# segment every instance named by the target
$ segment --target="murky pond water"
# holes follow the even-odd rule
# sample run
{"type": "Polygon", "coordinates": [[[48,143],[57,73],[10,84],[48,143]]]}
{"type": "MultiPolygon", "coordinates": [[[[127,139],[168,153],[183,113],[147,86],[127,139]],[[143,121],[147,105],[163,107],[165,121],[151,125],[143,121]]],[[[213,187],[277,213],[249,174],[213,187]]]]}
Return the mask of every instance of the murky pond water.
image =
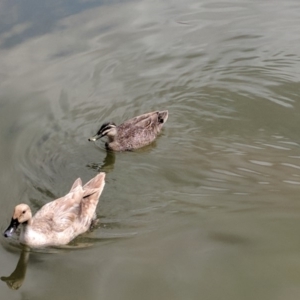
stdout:
{"type": "Polygon", "coordinates": [[[247,0],[225,1],[79,1],[52,1],[47,4],[36,0],[26,1],[11,0],[0,3],[0,180],[1,197],[0,222],[2,232],[9,223],[13,207],[20,202],[28,203],[35,211],[44,204],[66,193],[75,179],[80,176],[85,182],[101,170],[107,173],[106,185],[97,210],[100,223],[91,231],[79,237],[66,247],[25,253],[15,240],[1,238],[0,259],[2,281],[0,287],[1,299],[216,299],[231,300],[252,299],[298,299],[300,291],[300,136],[299,132],[300,28],[300,4],[297,0],[277,1],[255,1],[247,0]],[[104,142],[90,143],[86,140],[105,121],[112,120],[119,123],[129,118],[156,109],[169,109],[169,118],[162,133],[155,143],[139,151],[113,154],[105,151],[104,142]]]}

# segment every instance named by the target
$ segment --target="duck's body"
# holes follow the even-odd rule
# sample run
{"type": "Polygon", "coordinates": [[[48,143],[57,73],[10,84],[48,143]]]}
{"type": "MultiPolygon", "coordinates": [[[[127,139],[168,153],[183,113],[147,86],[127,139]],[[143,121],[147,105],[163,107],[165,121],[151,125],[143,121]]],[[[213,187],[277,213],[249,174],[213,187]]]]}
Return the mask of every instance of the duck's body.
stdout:
{"type": "Polygon", "coordinates": [[[20,204],[15,207],[14,213],[10,225],[4,233],[5,238],[10,236],[17,228],[20,223],[22,227],[19,240],[22,243],[31,247],[40,247],[64,245],[67,244],[77,236],[87,231],[95,217],[95,213],[99,198],[103,190],[105,183],[105,173],[100,173],[83,186],[80,177],[75,181],[69,193],[63,197],[48,203],[41,208],[33,217],[30,208],[27,204],[20,204]]]}
{"type": "Polygon", "coordinates": [[[168,111],[167,110],[163,111],[156,111],[148,113],[132,118],[117,126],[113,122],[104,123],[100,128],[96,135],[90,138],[89,141],[95,141],[100,138],[104,136],[108,136],[108,142],[106,142],[106,148],[110,150],[117,151],[129,151],[141,148],[148,145],[154,141],[161,130],[164,124],[168,118],[168,111]]]}

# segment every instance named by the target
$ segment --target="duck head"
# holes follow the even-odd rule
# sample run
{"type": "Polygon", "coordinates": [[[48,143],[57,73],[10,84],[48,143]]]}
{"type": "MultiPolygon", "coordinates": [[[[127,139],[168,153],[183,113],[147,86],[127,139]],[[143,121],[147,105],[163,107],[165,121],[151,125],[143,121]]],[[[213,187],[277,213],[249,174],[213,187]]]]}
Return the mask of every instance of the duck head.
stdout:
{"type": "Polygon", "coordinates": [[[111,122],[107,122],[102,125],[98,131],[97,134],[87,140],[91,141],[95,141],[103,137],[103,136],[107,136],[112,139],[114,138],[117,133],[117,127],[115,123],[111,122]]]}
{"type": "Polygon", "coordinates": [[[20,204],[15,207],[14,212],[12,217],[11,222],[7,229],[4,232],[4,236],[6,237],[10,237],[17,229],[19,225],[27,222],[31,219],[32,215],[30,207],[26,204],[20,204]]]}

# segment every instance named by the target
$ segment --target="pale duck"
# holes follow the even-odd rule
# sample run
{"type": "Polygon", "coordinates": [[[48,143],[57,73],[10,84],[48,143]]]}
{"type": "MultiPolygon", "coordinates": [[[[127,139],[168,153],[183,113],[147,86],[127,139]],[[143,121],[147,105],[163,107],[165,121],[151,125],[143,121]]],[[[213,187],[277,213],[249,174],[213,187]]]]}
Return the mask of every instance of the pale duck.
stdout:
{"type": "Polygon", "coordinates": [[[4,237],[10,237],[20,224],[22,226],[19,241],[23,244],[33,247],[57,246],[67,244],[77,236],[87,231],[90,227],[93,220],[95,219],[96,213],[95,213],[99,198],[103,190],[105,183],[105,173],[101,172],[83,186],[80,178],[77,179],[72,186],[70,192],[66,195],[60,198],[46,204],[32,217],[32,213],[30,207],[26,204],[20,204],[16,206],[9,226],[4,233],[4,237]]]}

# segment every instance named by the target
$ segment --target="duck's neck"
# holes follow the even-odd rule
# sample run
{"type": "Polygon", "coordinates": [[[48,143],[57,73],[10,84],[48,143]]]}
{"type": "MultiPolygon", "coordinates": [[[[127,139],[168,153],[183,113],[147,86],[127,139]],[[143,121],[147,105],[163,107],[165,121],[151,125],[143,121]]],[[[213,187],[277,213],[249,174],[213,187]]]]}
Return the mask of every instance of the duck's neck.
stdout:
{"type": "Polygon", "coordinates": [[[108,143],[112,143],[116,140],[117,136],[118,135],[111,135],[107,136],[108,138],[108,143]]]}
{"type": "Polygon", "coordinates": [[[29,219],[29,220],[23,223],[24,227],[28,226],[27,225],[31,226],[32,224],[32,218],[29,219]]]}

